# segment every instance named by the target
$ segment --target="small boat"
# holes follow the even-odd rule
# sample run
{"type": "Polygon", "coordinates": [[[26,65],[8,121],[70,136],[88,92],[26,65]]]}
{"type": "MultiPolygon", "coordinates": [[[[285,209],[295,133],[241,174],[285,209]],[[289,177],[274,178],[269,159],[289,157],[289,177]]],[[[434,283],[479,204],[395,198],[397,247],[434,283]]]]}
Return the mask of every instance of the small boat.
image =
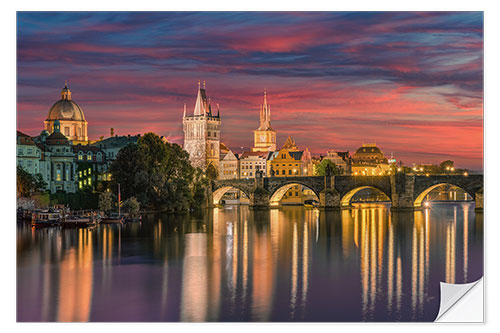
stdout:
{"type": "Polygon", "coordinates": [[[123,216],[116,213],[111,213],[110,215],[102,218],[101,219],[100,223],[103,224],[122,224],[124,220],[124,218],[123,216]]]}
{"type": "Polygon", "coordinates": [[[316,200],[305,200],[304,203],[304,208],[308,209],[312,209],[318,206],[318,201],[316,200]]]}
{"type": "Polygon", "coordinates": [[[62,220],[61,225],[65,227],[82,227],[91,226],[96,224],[96,221],[90,217],[82,216],[74,216],[70,215],[62,220]]]}
{"type": "Polygon", "coordinates": [[[61,213],[58,211],[52,211],[48,210],[50,211],[42,211],[34,213],[34,217],[32,221],[32,225],[35,226],[53,226],[60,225],[61,223],[61,213]]]}

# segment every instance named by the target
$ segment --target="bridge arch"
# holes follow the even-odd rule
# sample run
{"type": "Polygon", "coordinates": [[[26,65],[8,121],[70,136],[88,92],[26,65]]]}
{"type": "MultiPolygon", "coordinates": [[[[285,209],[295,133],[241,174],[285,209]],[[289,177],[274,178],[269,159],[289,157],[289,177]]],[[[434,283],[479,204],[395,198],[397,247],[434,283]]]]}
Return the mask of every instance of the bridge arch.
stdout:
{"type": "Polygon", "coordinates": [[[313,188],[309,185],[301,182],[295,181],[291,182],[288,182],[282,185],[275,189],[273,193],[272,192],[269,201],[271,207],[276,207],[280,205],[280,201],[282,200],[284,195],[292,188],[295,186],[302,186],[312,191],[318,202],[320,201],[319,197],[319,193],[313,188]]]}
{"type": "Polygon", "coordinates": [[[213,204],[216,205],[220,204],[220,202],[222,198],[228,191],[232,189],[236,189],[241,191],[249,198],[250,198],[249,194],[246,189],[235,186],[222,186],[214,191],[212,195],[213,199],[213,204]]]}
{"type": "Polygon", "coordinates": [[[415,196],[414,205],[415,208],[418,208],[422,206],[422,203],[426,196],[433,190],[441,186],[450,185],[454,187],[456,187],[464,191],[465,192],[474,199],[475,199],[475,193],[471,193],[466,189],[462,187],[452,183],[443,182],[441,183],[433,184],[422,191],[415,196]]]}
{"type": "Polygon", "coordinates": [[[345,193],[341,198],[340,203],[341,207],[346,207],[350,206],[353,196],[359,192],[365,189],[374,189],[382,193],[387,197],[388,201],[392,200],[391,199],[391,195],[380,189],[376,187],[367,185],[365,186],[360,186],[352,189],[345,193]]]}

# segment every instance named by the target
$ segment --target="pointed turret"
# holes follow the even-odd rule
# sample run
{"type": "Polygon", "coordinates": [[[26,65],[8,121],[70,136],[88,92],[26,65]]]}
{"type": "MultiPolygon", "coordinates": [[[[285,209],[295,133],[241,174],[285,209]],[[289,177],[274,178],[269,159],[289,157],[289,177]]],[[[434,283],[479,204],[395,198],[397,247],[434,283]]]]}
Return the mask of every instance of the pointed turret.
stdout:
{"type": "Polygon", "coordinates": [[[186,103],[184,103],[184,108],[183,117],[186,117],[186,103]]]}
{"type": "Polygon", "coordinates": [[[264,101],[262,105],[261,104],[260,117],[260,125],[258,129],[259,130],[265,130],[272,129],[270,122],[270,106],[267,102],[267,92],[265,89],[264,94],[264,101]]]}

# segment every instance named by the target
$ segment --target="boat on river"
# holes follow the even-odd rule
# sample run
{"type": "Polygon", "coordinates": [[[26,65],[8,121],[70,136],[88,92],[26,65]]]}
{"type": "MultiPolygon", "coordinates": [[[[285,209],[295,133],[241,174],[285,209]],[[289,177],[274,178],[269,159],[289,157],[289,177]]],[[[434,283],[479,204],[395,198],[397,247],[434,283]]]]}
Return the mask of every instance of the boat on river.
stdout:
{"type": "Polygon", "coordinates": [[[42,226],[56,226],[61,225],[62,219],[62,215],[60,211],[46,210],[42,211],[38,211],[33,214],[32,225],[37,227],[42,226]]]}
{"type": "Polygon", "coordinates": [[[86,216],[70,215],[68,216],[67,216],[61,220],[61,225],[64,227],[80,227],[93,226],[97,224],[97,221],[91,216],[86,216]]]}

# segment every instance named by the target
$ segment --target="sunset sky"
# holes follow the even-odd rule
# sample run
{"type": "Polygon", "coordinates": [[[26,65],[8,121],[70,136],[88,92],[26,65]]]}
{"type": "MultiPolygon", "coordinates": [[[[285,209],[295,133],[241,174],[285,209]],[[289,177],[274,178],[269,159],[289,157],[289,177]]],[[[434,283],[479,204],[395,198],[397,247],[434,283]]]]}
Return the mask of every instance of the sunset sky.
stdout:
{"type": "Polygon", "coordinates": [[[236,152],[253,145],[253,130],[258,127],[260,105],[266,88],[271,109],[272,125],[277,132],[279,148],[290,134],[300,148],[319,154],[331,149],[354,152],[362,143],[375,142],[388,157],[392,154],[404,163],[437,163],[450,158],[459,166],[482,171],[483,139],[483,14],[479,12],[442,12],[420,13],[396,12],[317,12],[313,13],[245,12],[194,12],[184,13],[162,12],[118,12],[23,13],[17,15],[17,113],[18,129],[30,135],[39,135],[49,109],[60,97],[66,79],[74,99],[85,112],[90,139],[108,136],[112,126],[118,135],[134,134],[152,131],[181,145],[183,141],[182,124],[183,104],[187,103],[188,113],[193,113],[198,80],[204,81],[213,106],[218,102],[221,110],[222,141],[236,152]]]}

